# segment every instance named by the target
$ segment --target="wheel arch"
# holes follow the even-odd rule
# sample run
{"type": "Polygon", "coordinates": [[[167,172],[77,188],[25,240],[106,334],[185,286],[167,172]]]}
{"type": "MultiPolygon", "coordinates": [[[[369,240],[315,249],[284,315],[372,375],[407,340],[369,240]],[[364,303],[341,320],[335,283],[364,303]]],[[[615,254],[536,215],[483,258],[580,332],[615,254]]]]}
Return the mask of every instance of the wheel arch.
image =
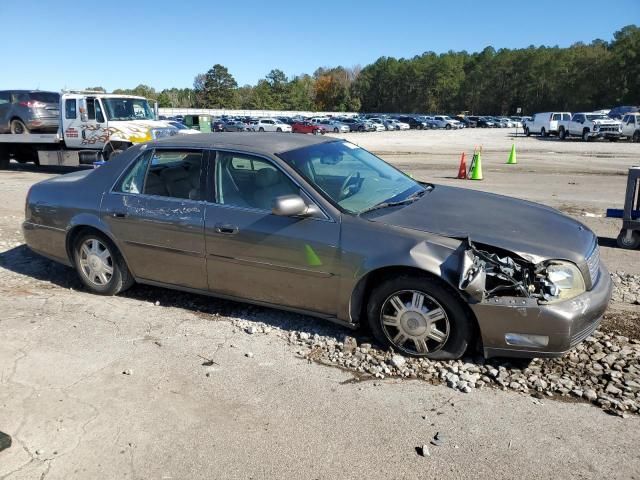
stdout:
{"type": "Polygon", "coordinates": [[[100,219],[88,214],[82,214],[72,220],[66,234],[65,247],[67,256],[72,265],[74,264],[74,258],[73,247],[75,242],[83,233],[90,232],[95,232],[100,234],[109,239],[128,266],[129,263],[119,243],[114,236],[107,225],[103,223],[100,219]]]}

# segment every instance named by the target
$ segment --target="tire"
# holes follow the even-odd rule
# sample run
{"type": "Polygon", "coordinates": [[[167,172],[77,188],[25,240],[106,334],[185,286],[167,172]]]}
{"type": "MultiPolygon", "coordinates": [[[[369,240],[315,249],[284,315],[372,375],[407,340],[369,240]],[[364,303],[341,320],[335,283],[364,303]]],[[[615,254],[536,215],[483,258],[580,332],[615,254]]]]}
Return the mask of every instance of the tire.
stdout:
{"type": "Polygon", "coordinates": [[[76,240],[73,247],[74,263],[80,279],[87,289],[93,293],[108,296],[115,295],[131,287],[134,281],[121,255],[113,243],[105,236],[96,232],[89,232],[79,236],[76,240]]]}
{"type": "Polygon", "coordinates": [[[540,135],[543,137],[548,137],[548,133],[547,133],[545,128],[543,128],[545,127],[541,128],[540,135]]]}
{"type": "Polygon", "coordinates": [[[106,156],[105,161],[108,161],[114,158],[118,155],[122,153],[123,153],[124,150],[118,149],[114,149],[116,150],[113,150],[106,156]]]}
{"type": "Polygon", "coordinates": [[[452,128],[450,124],[447,124],[445,127],[446,130],[451,130],[451,128],[452,128]]]}
{"type": "Polygon", "coordinates": [[[10,132],[13,134],[29,134],[31,133],[25,123],[18,119],[15,119],[10,122],[10,132]]]}
{"type": "Polygon", "coordinates": [[[358,128],[358,132],[364,132],[365,130],[364,126],[359,126],[358,128]]]}
{"type": "Polygon", "coordinates": [[[339,133],[339,129],[338,128],[334,128],[333,132],[335,133],[339,133]]]}
{"type": "Polygon", "coordinates": [[[632,138],[632,142],[636,143],[640,143],[640,130],[636,130],[633,135],[632,138]]]}
{"type": "Polygon", "coordinates": [[[560,128],[558,135],[558,138],[561,140],[565,140],[566,138],[566,132],[564,128],[560,128]]]}
{"type": "Polygon", "coordinates": [[[529,128],[526,127],[523,129],[525,136],[529,137],[530,136],[530,132],[529,128]]]}
{"type": "Polygon", "coordinates": [[[264,132],[265,131],[263,127],[260,127],[258,131],[260,132],[264,132]]]}
{"type": "Polygon", "coordinates": [[[461,300],[437,279],[412,275],[402,275],[389,278],[374,288],[368,300],[367,313],[367,322],[372,334],[380,343],[407,356],[422,357],[439,360],[456,359],[462,356],[470,344],[473,330],[471,321],[461,300]],[[440,312],[436,319],[429,319],[428,314],[433,314],[440,312]],[[422,296],[422,300],[415,304],[417,296],[422,296]],[[404,313],[399,309],[395,305],[404,307],[404,313]]]}
{"type": "Polygon", "coordinates": [[[627,230],[622,229],[619,234],[616,242],[619,248],[628,249],[634,250],[640,248],[640,232],[636,231],[632,231],[629,238],[627,234],[627,230]]]}
{"type": "Polygon", "coordinates": [[[282,130],[279,126],[276,131],[280,133],[282,132],[282,130]]]}
{"type": "Polygon", "coordinates": [[[582,141],[588,142],[592,139],[589,136],[589,131],[588,129],[584,129],[582,135],[582,141]]]}

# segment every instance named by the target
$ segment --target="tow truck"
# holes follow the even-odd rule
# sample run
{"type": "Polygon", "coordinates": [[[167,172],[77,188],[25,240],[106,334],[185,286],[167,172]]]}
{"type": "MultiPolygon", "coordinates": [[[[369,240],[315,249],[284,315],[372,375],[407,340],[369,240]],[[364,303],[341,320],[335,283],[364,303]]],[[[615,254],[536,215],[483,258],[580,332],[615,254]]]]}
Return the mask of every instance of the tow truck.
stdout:
{"type": "Polygon", "coordinates": [[[0,169],[7,169],[12,158],[21,163],[32,162],[38,165],[70,166],[89,165],[108,160],[133,145],[159,138],[177,134],[179,130],[165,122],[157,120],[157,114],[144,97],[104,93],[99,91],[77,90],[68,90],[61,93],[59,126],[57,133],[0,134],[0,169]]]}

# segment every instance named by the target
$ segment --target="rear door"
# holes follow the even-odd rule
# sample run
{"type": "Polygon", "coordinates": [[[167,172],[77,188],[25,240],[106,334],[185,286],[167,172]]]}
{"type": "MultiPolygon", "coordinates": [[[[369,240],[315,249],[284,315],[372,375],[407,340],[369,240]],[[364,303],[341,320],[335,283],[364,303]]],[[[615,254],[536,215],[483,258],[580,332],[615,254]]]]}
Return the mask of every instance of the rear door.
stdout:
{"type": "Polygon", "coordinates": [[[271,214],[271,202],[277,195],[300,194],[311,204],[310,197],[271,159],[230,151],[219,151],[215,161],[215,196],[207,206],[205,216],[205,229],[209,286],[215,293],[331,315],[336,313],[338,286],[338,249],[340,233],[340,223],[324,214],[320,218],[284,217],[271,214]]]}
{"type": "Polygon", "coordinates": [[[149,281],[201,290],[208,289],[205,261],[204,222],[206,179],[206,153],[201,150],[166,148],[146,151],[135,160],[113,189],[105,196],[102,206],[103,221],[108,224],[117,239],[131,269],[137,278],[149,281]]]}

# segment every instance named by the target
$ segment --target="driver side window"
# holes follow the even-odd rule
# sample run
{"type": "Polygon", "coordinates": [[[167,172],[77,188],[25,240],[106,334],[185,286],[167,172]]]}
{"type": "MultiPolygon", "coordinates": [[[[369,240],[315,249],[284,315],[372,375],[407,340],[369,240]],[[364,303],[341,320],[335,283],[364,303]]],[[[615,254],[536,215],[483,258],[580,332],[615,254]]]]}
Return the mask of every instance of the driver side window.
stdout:
{"type": "Polygon", "coordinates": [[[218,152],[216,160],[215,176],[216,192],[216,203],[226,205],[270,211],[272,207],[272,203],[275,198],[282,195],[299,194],[299,189],[283,171],[267,160],[261,158],[239,153],[225,152],[218,152]]]}

